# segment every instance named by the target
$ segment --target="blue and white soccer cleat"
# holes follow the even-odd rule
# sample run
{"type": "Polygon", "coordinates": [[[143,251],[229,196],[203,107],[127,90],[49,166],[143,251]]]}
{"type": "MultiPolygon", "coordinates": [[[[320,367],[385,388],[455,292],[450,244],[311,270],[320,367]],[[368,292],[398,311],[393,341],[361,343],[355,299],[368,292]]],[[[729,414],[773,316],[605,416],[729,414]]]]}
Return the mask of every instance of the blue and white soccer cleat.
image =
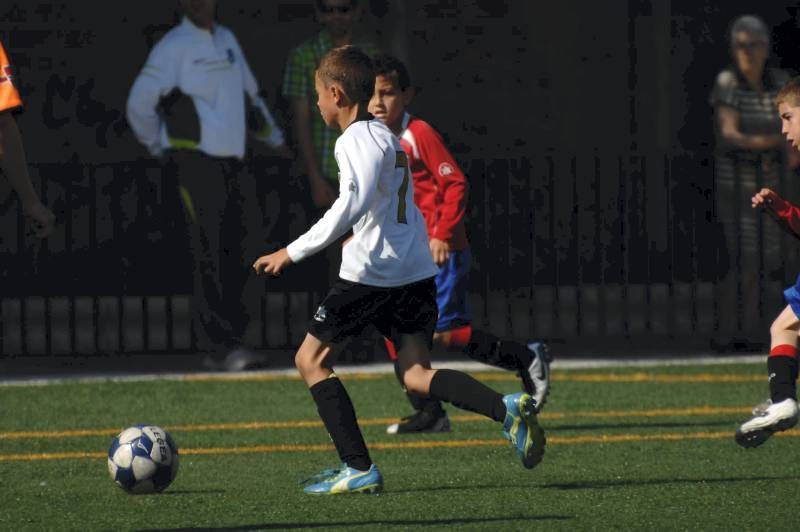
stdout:
{"type": "Polygon", "coordinates": [[[774,432],[788,430],[796,425],[800,416],[800,409],[798,409],[797,401],[792,398],[788,398],[775,404],[770,401],[757,405],[753,410],[753,417],[741,425],[735,434],[735,440],[741,447],[750,448],[759,446],[771,437],[774,432]]]}
{"type": "Polygon", "coordinates": [[[305,487],[304,492],[308,494],[325,495],[352,493],[377,493],[383,489],[383,477],[374,462],[368,471],[360,471],[343,464],[341,468],[337,469],[326,470],[310,479],[318,481],[305,487]]]}
{"type": "Polygon", "coordinates": [[[525,369],[521,369],[520,372],[526,392],[532,396],[536,402],[536,413],[540,412],[547,400],[550,389],[550,364],[552,361],[552,356],[549,351],[547,344],[540,342],[529,342],[527,347],[534,355],[529,366],[525,369]]]}
{"type": "Polygon", "coordinates": [[[503,434],[512,444],[516,449],[520,459],[526,468],[533,469],[542,459],[546,443],[544,431],[538,423],[536,415],[536,402],[531,396],[523,392],[519,392],[514,394],[504,395],[503,400],[507,410],[503,426],[503,434]]]}

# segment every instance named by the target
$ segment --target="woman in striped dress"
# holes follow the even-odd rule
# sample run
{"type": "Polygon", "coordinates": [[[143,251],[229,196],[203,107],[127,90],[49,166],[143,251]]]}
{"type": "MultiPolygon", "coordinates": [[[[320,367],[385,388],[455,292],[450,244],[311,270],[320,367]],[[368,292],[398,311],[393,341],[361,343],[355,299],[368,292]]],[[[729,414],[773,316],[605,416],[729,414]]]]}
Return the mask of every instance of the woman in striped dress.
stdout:
{"type": "Polygon", "coordinates": [[[780,301],[762,300],[762,295],[771,292],[763,289],[762,284],[783,281],[781,253],[781,233],[775,224],[764,224],[761,218],[749,208],[751,196],[763,187],[782,190],[781,174],[786,165],[786,145],[780,133],[781,127],[775,105],[776,92],[790,78],[785,72],[766,66],[769,50],[769,30],[761,19],[750,15],[737,18],[730,28],[730,42],[733,64],[718,74],[709,100],[714,110],[714,122],[716,137],[715,172],[716,215],[723,228],[729,267],[722,269],[717,292],[717,330],[711,346],[721,350],[740,345],[740,338],[755,338],[766,329],[760,316],[773,314],[771,306],[780,305],[780,301]]]}

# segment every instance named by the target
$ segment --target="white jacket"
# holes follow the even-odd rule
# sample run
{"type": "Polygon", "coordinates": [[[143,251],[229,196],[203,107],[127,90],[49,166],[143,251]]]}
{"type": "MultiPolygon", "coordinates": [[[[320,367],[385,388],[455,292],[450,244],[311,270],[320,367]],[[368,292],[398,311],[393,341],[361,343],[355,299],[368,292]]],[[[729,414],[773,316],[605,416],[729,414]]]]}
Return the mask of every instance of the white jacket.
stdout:
{"type": "Polygon", "coordinates": [[[127,117],[136,137],[155,156],[173,146],[167,126],[157,112],[159,100],[177,88],[193,101],[200,124],[200,141],[196,148],[211,156],[243,158],[246,136],[245,93],[263,116],[267,125],[259,138],[273,147],[284,143],[283,132],[279,129],[263,100],[258,96],[259,88],[237,40],[229,29],[215,24],[213,32],[197,27],[185,17],[182,22],[167,33],[154,47],[131,89],[127,104],[127,117]]]}

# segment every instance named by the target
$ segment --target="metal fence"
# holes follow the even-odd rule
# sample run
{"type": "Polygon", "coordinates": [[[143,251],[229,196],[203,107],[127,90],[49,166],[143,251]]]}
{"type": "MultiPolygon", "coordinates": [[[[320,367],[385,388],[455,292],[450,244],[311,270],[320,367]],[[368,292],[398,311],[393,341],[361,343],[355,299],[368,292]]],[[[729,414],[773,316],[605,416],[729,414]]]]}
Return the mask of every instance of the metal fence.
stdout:
{"type": "MultiPolygon", "coordinates": [[[[669,342],[676,346],[705,343],[726,326],[734,333],[747,324],[748,304],[738,297],[732,320],[724,317],[725,291],[733,288],[740,295],[746,275],[740,268],[739,249],[727,249],[715,212],[713,162],[654,154],[622,154],[590,152],[580,155],[551,153],[525,159],[469,160],[463,166],[471,181],[468,227],[474,258],[470,300],[476,323],[500,335],[522,339],[535,337],[599,345],[616,341],[669,342]]],[[[0,190],[1,355],[39,355],[192,351],[193,345],[189,307],[190,298],[189,257],[176,185],[156,166],[144,163],[86,166],[74,160],[70,164],[37,166],[34,170],[44,201],[60,215],[55,234],[41,243],[29,235],[14,195],[0,190]]],[[[325,269],[313,261],[279,279],[262,283],[259,344],[263,348],[290,349],[301,339],[309,316],[325,287],[325,269]]],[[[269,226],[271,241],[282,244],[314,219],[302,202],[301,183],[285,180],[285,170],[268,165],[252,168],[259,177],[259,196],[263,209],[281,220],[269,226]]],[[[785,232],[779,236],[781,272],[768,272],[762,260],[757,273],[758,315],[768,320],[779,309],[781,286],[794,280],[800,246],[785,232]]],[[[759,239],[777,223],[752,212],[747,205],[737,211],[743,220],[755,216],[759,239]]],[[[790,200],[794,189],[781,166],[778,187],[790,200]]]]}

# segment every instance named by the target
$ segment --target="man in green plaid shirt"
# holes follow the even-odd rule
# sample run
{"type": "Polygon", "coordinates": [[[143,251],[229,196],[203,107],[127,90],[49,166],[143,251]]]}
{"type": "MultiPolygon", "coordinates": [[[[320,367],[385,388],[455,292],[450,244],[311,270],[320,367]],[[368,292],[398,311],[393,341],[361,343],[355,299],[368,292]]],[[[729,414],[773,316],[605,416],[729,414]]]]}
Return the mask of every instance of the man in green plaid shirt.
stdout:
{"type": "Polygon", "coordinates": [[[354,36],[354,27],[361,13],[358,0],[315,0],[317,17],[323,26],[322,30],[312,38],[300,44],[289,53],[282,90],[284,96],[290,101],[292,113],[292,128],[297,148],[309,179],[312,201],[320,210],[328,207],[336,200],[338,188],[338,170],[334,156],[334,146],[340,132],[327,127],[316,107],[316,95],[314,85],[314,75],[319,59],[332,48],[351,44],[357,46],[370,55],[374,55],[378,49],[371,43],[354,36]]]}

